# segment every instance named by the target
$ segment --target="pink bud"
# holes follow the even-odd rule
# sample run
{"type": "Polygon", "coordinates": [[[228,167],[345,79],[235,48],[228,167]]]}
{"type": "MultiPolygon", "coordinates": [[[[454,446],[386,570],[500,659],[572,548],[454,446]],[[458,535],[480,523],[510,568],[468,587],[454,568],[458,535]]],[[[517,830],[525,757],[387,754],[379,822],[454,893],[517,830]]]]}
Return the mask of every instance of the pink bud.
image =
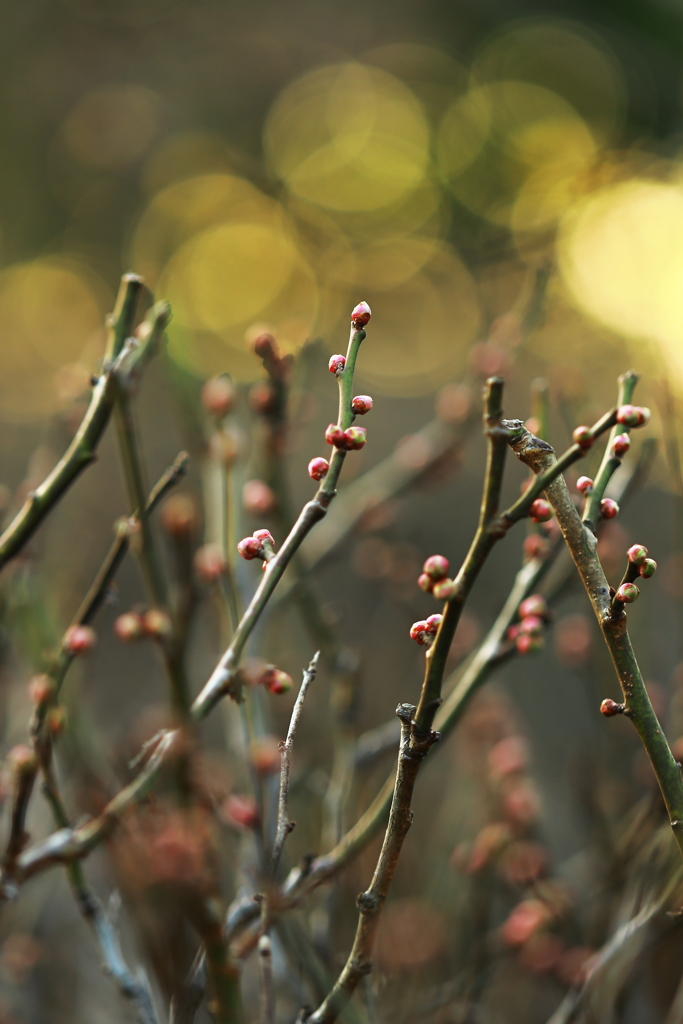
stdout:
{"type": "Polygon", "coordinates": [[[578,445],[583,449],[587,450],[593,445],[593,439],[590,428],[587,426],[583,425],[575,428],[572,435],[573,443],[578,445]]]}
{"type": "Polygon", "coordinates": [[[629,403],[618,408],[616,416],[617,422],[625,426],[632,427],[638,426],[640,417],[638,409],[629,403]]]}
{"type": "Polygon", "coordinates": [[[276,405],[277,397],[275,389],[269,381],[259,381],[252,386],[249,393],[249,403],[254,411],[262,415],[266,415],[274,411],[276,405]]]}
{"type": "Polygon", "coordinates": [[[423,566],[423,573],[426,573],[433,581],[439,581],[447,577],[449,569],[449,561],[444,556],[438,555],[432,555],[427,558],[423,566]]]}
{"type": "Polygon", "coordinates": [[[293,682],[290,676],[281,669],[271,666],[264,674],[263,684],[271,693],[279,695],[288,691],[292,688],[293,682]]]}
{"type": "Polygon", "coordinates": [[[172,629],[172,624],[168,614],[160,609],[153,608],[149,610],[143,615],[141,620],[144,633],[148,636],[154,639],[162,639],[170,636],[172,629]]]}
{"type": "Polygon", "coordinates": [[[266,515],[274,511],[277,504],[275,493],[269,485],[261,480],[249,480],[243,485],[242,494],[243,507],[248,514],[256,516],[261,515],[266,515]]]}
{"type": "Polygon", "coordinates": [[[336,374],[344,370],[346,362],[346,357],[341,354],[335,354],[330,359],[328,365],[330,372],[336,374]]]}
{"type": "Polygon", "coordinates": [[[638,421],[636,425],[638,427],[646,425],[649,423],[651,416],[651,412],[649,408],[645,407],[637,407],[638,421]]]}
{"type": "Polygon", "coordinates": [[[224,376],[219,376],[206,381],[202,388],[201,395],[201,402],[207,412],[214,416],[222,418],[233,408],[237,397],[236,389],[230,379],[224,376]]]}
{"type": "Polygon", "coordinates": [[[426,621],[427,627],[427,633],[431,635],[436,635],[443,618],[441,614],[436,613],[428,617],[426,621]]]}
{"type": "Polygon", "coordinates": [[[434,581],[427,573],[422,573],[418,578],[417,582],[419,587],[427,593],[431,593],[433,589],[434,585],[434,581]]]}
{"type": "Polygon", "coordinates": [[[528,616],[537,616],[544,619],[548,614],[548,607],[544,598],[540,594],[535,594],[530,596],[521,602],[518,610],[520,618],[522,619],[528,616]]]}
{"type": "Polygon", "coordinates": [[[528,559],[545,558],[549,553],[550,548],[548,540],[535,533],[527,535],[523,542],[523,549],[525,554],[528,559]]]}
{"type": "Polygon", "coordinates": [[[531,504],[529,512],[533,521],[537,523],[545,522],[551,519],[553,514],[552,508],[550,504],[547,500],[538,498],[531,504]]]}
{"type": "Polygon", "coordinates": [[[274,546],[274,539],[271,533],[266,529],[260,529],[255,531],[253,535],[254,539],[258,540],[262,544],[267,543],[274,546]]]}
{"type": "Polygon", "coordinates": [[[364,427],[351,426],[344,431],[343,435],[345,442],[345,446],[350,450],[359,450],[363,448],[367,440],[367,431],[364,427]]]}
{"type": "Polygon", "coordinates": [[[449,578],[446,578],[434,583],[432,592],[434,597],[438,600],[449,601],[458,595],[460,588],[457,582],[449,578]]]}
{"type": "Polygon", "coordinates": [[[311,478],[315,480],[320,480],[325,477],[329,469],[329,462],[325,459],[321,457],[316,457],[309,462],[308,469],[308,473],[311,478]]]}
{"type": "Polygon", "coordinates": [[[628,582],[621,585],[616,592],[615,599],[623,603],[633,603],[639,596],[640,592],[637,586],[633,583],[628,582]]]}
{"type": "Polygon", "coordinates": [[[328,444],[333,445],[338,448],[344,447],[345,442],[344,433],[338,425],[330,423],[325,432],[325,439],[328,444]]]}
{"type": "Polygon", "coordinates": [[[533,634],[520,632],[515,642],[517,651],[522,655],[527,654],[536,653],[544,648],[544,641],[542,636],[533,634]]]}
{"type": "Polygon", "coordinates": [[[621,458],[629,451],[631,444],[630,437],[625,433],[616,436],[612,444],[612,452],[615,457],[621,458]]]}
{"type": "Polygon", "coordinates": [[[225,802],[224,809],[227,819],[241,828],[252,829],[257,826],[259,819],[256,801],[250,797],[233,794],[225,802]]]}
{"type": "Polygon", "coordinates": [[[36,705],[40,706],[49,702],[56,694],[56,687],[54,681],[46,674],[42,673],[34,676],[30,679],[28,686],[28,692],[30,700],[36,705]]]}
{"type": "Polygon", "coordinates": [[[415,640],[418,644],[423,645],[426,643],[426,639],[428,635],[428,623],[424,620],[420,620],[411,625],[410,634],[411,639],[415,640]]]}
{"type": "Polygon", "coordinates": [[[33,749],[27,745],[20,744],[12,747],[7,756],[7,765],[15,774],[26,774],[31,775],[37,770],[38,764],[38,759],[33,749]]]}
{"type": "Polygon", "coordinates": [[[353,398],[351,404],[351,408],[354,413],[358,415],[364,415],[370,411],[373,407],[373,399],[369,396],[361,395],[353,398]]]}
{"type": "Polygon", "coordinates": [[[354,307],[351,316],[351,322],[356,330],[360,330],[367,325],[371,318],[371,310],[369,306],[366,302],[362,301],[354,307]]]}
{"type": "Polygon", "coordinates": [[[601,514],[604,519],[611,519],[617,516],[619,512],[619,506],[615,500],[606,498],[601,501],[600,506],[601,514]]]}
{"type": "Polygon", "coordinates": [[[655,560],[648,557],[643,564],[639,566],[639,575],[644,578],[649,578],[653,576],[657,569],[657,564],[655,560]]]}
{"type": "Polygon", "coordinates": [[[581,476],[577,482],[577,488],[582,494],[587,495],[591,490],[593,486],[593,481],[590,477],[586,476],[581,476]]]}
{"type": "Polygon", "coordinates": [[[65,650],[70,654],[75,656],[85,654],[92,650],[96,642],[96,635],[94,631],[91,627],[83,625],[73,625],[66,631],[63,642],[65,650]]]}
{"type": "Polygon", "coordinates": [[[641,565],[648,559],[648,550],[643,544],[634,544],[627,550],[627,557],[630,562],[636,565],[641,565]]]}
{"type": "Polygon", "coordinates": [[[261,543],[255,537],[251,536],[241,540],[237,545],[237,549],[240,556],[246,560],[252,560],[261,557],[263,549],[261,543]]]}
{"type": "Polygon", "coordinates": [[[252,346],[255,353],[259,358],[264,359],[278,354],[277,347],[277,343],[273,335],[268,332],[262,332],[253,341],[252,346]]]}
{"type": "Polygon", "coordinates": [[[217,544],[210,543],[204,545],[197,550],[193,559],[194,568],[197,575],[204,583],[212,584],[218,581],[225,572],[226,564],[221,547],[217,544]]]}
{"type": "Polygon", "coordinates": [[[528,615],[521,619],[519,627],[520,633],[537,635],[543,632],[543,621],[539,616],[533,615],[528,615]]]}
{"type": "Polygon", "coordinates": [[[143,634],[143,624],[140,616],[134,612],[127,612],[117,617],[114,623],[114,631],[119,640],[125,643],[133,642],[141,638],[143,634]]]}

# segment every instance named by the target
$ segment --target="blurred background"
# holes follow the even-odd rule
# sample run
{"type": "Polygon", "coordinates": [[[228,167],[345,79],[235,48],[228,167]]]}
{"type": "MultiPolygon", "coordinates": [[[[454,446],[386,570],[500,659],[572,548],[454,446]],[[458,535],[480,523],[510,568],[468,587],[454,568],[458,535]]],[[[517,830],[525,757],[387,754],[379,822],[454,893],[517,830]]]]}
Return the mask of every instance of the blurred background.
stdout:
{"type": "MultiPolygon", "coordinates": [[[[322,634],[327,653],[305,709],[295,756],[294,832],[287,861],[328,848],[367,804],[392,765],[393,746],[362,763],[355,781],[340,766],[356,739],[391,718],[396,702],[417,699],[423,653],[408,639],[409,624],[434,609],[414,583],[425,556],[438,552],[459,563],[476,524],[484,450],[478,427],[480,379],[503,371],[508,416],[538,415],[532,381],[549,382],[549,440],[561,450],[577,423],[590,423],[614,403],[617,375],[632,367],[643,375],[637,399],[650,406],[658,453],[644,457],[649,474],[600,541],[610,580],[618,580],[628,544],[646,543],[661,567],[630,619],[651,694],[674,742],[683,734],[683,532],[679,404],[683,379],[683,77],[683,13],[668,0],[525,3],[507,0],[239,3],[210,0],[29,0],[0,6],[0,504],[8,517],[55,463],[81,420],[121,273],[132,269],[174,309],[166,349],[145,376],[138,404],[149,479],[153,482],[183,447],[192,457],[183,502],[161,518],[168,572],[178,574],[177,518],[185,507],[190,548],[224,540],[214,507],[217,465],[229,466],[234,496],[231,541],[265,525],[281,540],[288,522],[312,491],[305,464],[325,451],[322,432],[336,414],[336,385],[326,370],[329,355],[345,349],[349,310],[364,299],[374,313],[358,363],[357,391],[374,397],[366,449],[347,458],[338,505],[304,548],[309,606],[288,586],[255,637],[249,656],[276,662],[298,681],[322,634]],[[288,421],[275,444],[253,339],[266,329],[292,358],[288,421]],[[229,374],[240,398],[219,428],[199,402],[201,385],[215,374],[229,374]]],[[[476,698],[455,735],[427,764],[416,794],[416,825],[406,845],[378,943],[377,974],[358,1004],[367,1021],[545,1022],[609,935],[658,892],[670,851],[651,774],[629,722],[601,720],[599,701],[618,692],[582,591],[561,586],[544,652],[510,661],[476,698]]],[[[195,941],[180,911],[169,911],[160,835],[181,833],[183,876],[210,848],[225,904],[254,885],[254,843],[230,798],[271,800],[274,766],[294,698],[257,693],[246,741],[235,706],[217,711],[205,729],[201,774],[215,812],[195,851],[181,826],[157,806],[154,828],[141,817],[112,849],[88,861],[89,877],[102,896],[122,890],[124,947],[148,968],[160,1006],[191,961],[195,941]]],[[[4,751],[25,739],[30,706],[25,686],[72,617],[127,507],[111,431],[98,457],[4,579],[1,720],[4,751]]],[[[65,688],[67,723],[58,760],[73,817],[94,812],[129,777],[128,758],[166,720],[164,676],[151,645],[122,647],[112,631],[115,617],[145,600],[135,562],[129,559],[97,624],[98,648],[72,671],[65,688]]],[[[135,1016],[100,970],[99,954],[58,870],[31,882],[0,919],[0,1022],[131,1021],[135,1016]]],[[[378,849],[375,841],[341,879],[297,914],[297,939],[280,937],[275,953],[282,1021],[289,1020],[342,965],[353,934],[356,892],[369,881],[378,849]]],[[[588,1019],[636,1024],[683,1020],[667,1014],[683,970],[683,948],[674,923],[632,953],[625,972],[588,1019]]],[[[481,641],[502,605],[522,560],[522,528],[489,560],[453,647],[453,668],[481,641]]],[[[227,638],[221,595],[200,578],[186,660],[194,692],[205,682],[227,638]]],[[[38,793],[28,824],[33,835],[46,835],[51,820],[38,793]]],[[[234,567],[243,600],[259,581],[252,563],[234,567]]],[[[524,475],[511,463],[504,494],[513,501],[524,475]]],[[[247,958],[245,985],[255,1015],[256,974],[247,958]]]]}

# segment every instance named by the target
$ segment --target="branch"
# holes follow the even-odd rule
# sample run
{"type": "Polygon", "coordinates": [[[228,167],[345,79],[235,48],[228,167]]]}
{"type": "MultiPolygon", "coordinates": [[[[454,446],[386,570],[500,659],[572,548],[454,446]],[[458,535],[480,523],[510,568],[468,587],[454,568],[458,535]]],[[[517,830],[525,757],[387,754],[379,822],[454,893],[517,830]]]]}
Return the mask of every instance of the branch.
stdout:
{"type": "Polygon", "coordinates": [[[8,880],[10,889],[14,891],[18,859],[27,842],[27,834],[25,830],[26,814],[38,769],[38,760],[34,752],[27,746],[16,746],[10,753],[8,759],[12,764],[12,789],[10,823],[10,828],[5,852],[2,863],[2,875],[8,880]]]}
{"type": "Polygon", "coordinates": [[[119,355],[124,342],[132,330],[137,302],[143,279],[131,273],[123,276],[114,312],[109,323],[109,336],[106,348],[103,373],[95,383],[88,409],[78,430],[65,454],[41,485],[30,494],[22,508],[0,538],[0,570],[21,550],[53,507],[83,470],[95,460],[97,446],[108,423],[115,401],[114,362],[119,355]]]}
{"type": "MultiPolygon", "coordinates": [[[[630,433],[630,428],[626,426],[615,424],[611,431],[601,464],[597,473],[592,487],[587,497],[582,518],[584,523],[595,533],[601,517],[600,512],[600,503],[603,498],[610,479],[621,464],[622,458],[612,451],[612,442],[619,433],[630,433]]],[[[639,377],[634,371],[630,371],[618,377],[618,392],[617,407],[630,403],[639,377]]]]}
{"type": "Polygon", "coordinates": [[[320,652],[316,652],[303,676],[302,684],[293,708],[286,739],[281,746],[281,767],[276,834],[271,859],[271,874],[275,878],[286,838],[296,825],[289,820],[288,812],[289,783],[292,751],[295,734],[301,714],[306,693],[309,686],[315,679],[320,652]]]}
{"type": "MultiPolygon", "coordinates": [[[[635,725],[651,762],[664,799],[679,850],[683,856],[683,782],[680,769],[672,754],[661,726],[653,709],[631,644],[625,614],[613,614],[609,586],[597,554],[596,538],[590,526],[581,521],[562,476],[557,476],[545,485],[546,495],[553,507],[561,530],[589,597],[609,651],[623,692],[625,712],[635,725]]],[[[545,481],[560,463],[550,446],[523,430],[510,443],[519,458],[545,481]]]]}

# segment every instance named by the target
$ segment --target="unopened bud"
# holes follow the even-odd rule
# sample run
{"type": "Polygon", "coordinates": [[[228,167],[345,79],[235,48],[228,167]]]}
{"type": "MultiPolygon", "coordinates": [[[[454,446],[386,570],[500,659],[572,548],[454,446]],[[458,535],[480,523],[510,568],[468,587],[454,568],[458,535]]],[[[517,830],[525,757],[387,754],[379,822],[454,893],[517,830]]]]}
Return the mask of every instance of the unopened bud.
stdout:
{"type": "Polygon", "coordinates": [[[118,639],[125,643],[129,643],[138,640],[142,637],[144,632],[143,625],[140,615],[134,612],[127,612],[117,617],[114,623],[114,631],[118,639]]]}
{"type": "Polygon", "coordinates": [[[19,744],[12,748],[7,755],[7,767],[14,773],[20,775],[31,775],[36,772],[38,765],[37,757],[33,749],[27,745],[23,744],[19,744]]]}
{"type": "Polygon", "coordinates": [[[65,730],[67,717],[66,710],[62,705],[58,705],[49,709],[46,718],[46,725],[49,732],[53,737],[61,736],[65,730]]]}
{"type": "Polygon", "coordinates": [[[577,482],[577,488],[583,495],[587,495],[592,489],[594,481],[590,477],[586,476],[580,476],[577,482]]]}
{"type": "Polygon", "coordinates": [[[35,705],[39,707],[49,702],[56,693],[56,687],[54,682],[45,672],[34,676],[29,680],[28,687],[29,698],[35,705]]]}
{"type": "Polygon", "coordinates": [[[426,620],[420,620],[412,624],[410,631],[410,638],[416,641],[418,644],[423,645],[427,642],[428,630],[428,625],[426,620]]]}
{"type": "Polygon", "coordinates": [[[529,511],[530,516],[534,522],[539,523],[545,522],[551,519],[553,515],[552,507],[548,501],[544,499],[538,498],[532,502],[529,511]]]}
{"type": "Polygon", "coordinates": [[[550,545],[547,539],[536,533],[533,533],[524,538],[523,544],[523,548],[525,555],[528,559],[543,559],[550,553],[550,545]]]}
{"type": "Polygon", "coordinates": [[[638,419],[637,427],[643,426],[648,424],[650,420],[651,416],[651,412],[649,408],[645,407],[637,407],[638,419]]]}
{"type": "Polygon", "coordinates": [[[349,450],[359,450],[363,448],[367,440],[367,433],[364,427],[351,426],[344,431],[344,446],[349,450]]]}
{"type": "Polygon", "coordinates": [[[649,578],[653,576],[657,569],[657,564],[655,560],[648,557],[643,564],[639,566],[639,575],[644,578],[649,578]]]}
{"type": "Polygon", "coordinates": [[[179,493],[171,496],[164,504],[161,511],[161,519],[163,528],[173,537],[178,539],[189,536],[195,527],[197,518],[195,504],[190,495],[186,493],[179,493]]]}
{"type": "Polygon", "coordinates": [[[616,419],[619,424],[630,427],[638,427],[640,418],[638,408],[630,404],[626,404],[618,408],[616,416],[616,419]]]}
{"type": "Polygon", "coordinates": [[[628,582],[622,584],[618,589],[615,596],[615,599],[620,602],[626,604],[635,602],[640,594],[638,587],[633,583],[628,582]]]}
{"type": "Polygon", "coordinates": [[[534,615],[527,615],[521,619],[519,626],[519,630],[521,634],[541,635],[544,623],[541,617],[534,615]]]}
{"type": "Polygon", "coordinates": [[[423,566],[423,572],[436,582],[445,579],[448,575],[449,567],[449,563],[448,559],[440,555],[432,555],[427,558],[423,566]]]}
{"type": "Polygon", "coordinates": [[[632,563],[639,566],[645,563],[648,557],[648,550],[643,544],[634,544],[627,550],[627,559],[632,563]]]}
{"type": "Polygon", "coordinates": [[[226,568],[226,564],[221,547],[217,544],[211,543],[204,545],[197,550],[193,559],[193,563],[196,574],[204,583],[209,584],[217,582],[223,575],[226,568]]]}
{"type": "Polygon", "coordinates": [[[515,645],[518,653],[523,655],[536,653],[543,649],[544,645],[544,640],[542,636],[529,633],[521,633],[516,637],[515,645]]]}
{"type": "Polygon", "coordinates": [[[242,491],[242,499],[244,510],[249,514],[255,516],[262,515],[266,515],[274,511],[277,503],[275,494],[271,487],[263,481],[259,480],[252,480],[245,482],[242,491]]]}
{"type": "Polygon", "coordinates": [[[537,616],[540,618],[546,618],[549,612],[547,604],[544,598],[539,594],[531,595],[520,603],[518,611],[520,618],[522,619],[528,616],[537,616]]]}
{"type": "Polygon", "coordinates": [[[346,357],[341,354],[332,355],[329,360],[328,367],[330,372],[336,374],[344,370],[346,363],[346,357]]]}
{"type": "Polygon", "coordinates": [[[65,650],[71,655],[76,656],[85,654],[91,651],[95,645],[96,641],[96,636],[95,632],[91,627],[83,625],[74,625],[68,628],[64,636],[63,645],[65,650]]]}
{"type": "Polygon", "coordinates": [[[262,332],[253,340],[252,344],[253,350],[258,357],[265,360],[270,357],[278,355],[277,343],[273,335],[268,332],[262,332]]]}
{"type": "Polygon", "coordinates": [[[262,543],[252,536],[241,540],[236,547],[240,556],[246,560],[252,560],[261,557],[263,552],[263,547],[262,543]]]}
{"type": "Polygon", "coordinates": [[[234,406],[237,395],[236,390],[231,380],[225,376],[219,376],[206,381],[202,388],[201,395],[201,401],[204,408],[208,413],[216,417],[221,418],[231,411],[234,406]]]}
{"type": "Polygon", "coordinates": [[[293,681],[290,675],[273,665],[267,667],[264,671],[260,681],[265,688],[274,694],[281,694],[289,691],[293,685],[293,681]]]}
{"type": "Polygon", "coordinates": [[[609,718],[623,713],[624,709],[624,705],[620,704],[609,698],[605,698],[600,705],[600,711],[602,715],[609,718]]]}
{"type": "Polygon", "coordinates": [[[172,631],[172,624],[169,615],[161,609],[153,608],[145,612],[141,619],[144,633],[151,638],[159,640],[169,637],[172,631]]]}
{"type": "Polygon", "coordinates": [[[575,428],[572,434],[573,443],[585,450],[589,449],[593,443],[593,439],[590,427],[582,425],[575,428]]]}
{"type": "Polygon", "coordinates": [[[267,381],[259,381],[253,385],[249,392],[249,402],[253,410],[257,413],[263,415],[267,415],[275,411],[277,396],[275,389],[271,383],[267,381]]]}
{"type": "Polygon", "coordinates": [[[318,481],[325,477],[329,469],[329,462],[325,459],[321,457],[316,457],[309,462],[308,469],[308,473],[311,478],[318,481]]]}
{"type": "Polygon", "coordinates": [[[418,578],[417,582],[419,587],[426,593],[431,593],[433,589],[434,585],[434,581],[427,573],[422,573],[418,578]]]}
{"type": "Polygon", "coordinates": [[[622,458],[630,449],[631,443],[629,435],[624,433],[616,436],[612,444],[612,452],[615,457],[622,458]]]}
{"type": "Polygon", "coordinates": [[[256,801],[250,797],[233,794],[226,801],[224,805],[224,811],[227,818],[232,824],[244,829],[253,829],[258,825],[259,817],[256,801]]]}
{"type": "Polygon", "coordinates": [[[362,301],[354,307],[351,316],[351,322],[356,330],[361,330],[367,325],[371,318],[371,309],[367,302],[362,301]]]}
{"type": "Polygon", "coordinates": [[[442,614],[437,613],[430,616],[425,620],[427,625],[427,633],[430,635],[436,635],[441,624],[443,618],[442,614]]]}
{"type": "Polygon", "coordinates": [[[604,519],[611,519],[616,517],[619,512],[619,505],[612,499],[606,498],[601,500],[600,507],[601,514],[604,519]]]}
{"type": "Polygon", "coordinates": [[[330,423],[325,432],[325,439],[327,443],[338,448],[343,448],[345,445],[344,433],[338,425],[330,423]]]}
{"type": "Polygon", "coordinates": [[[449,601],[458,595],[460,588],[457,581],[447,578],[433,584],[432,595],[438,600],[445,601],[449,601]]]}
{"type": "Polygon", "coordinates": [[[358,415],[364,415],[370,411],[373,407],[373,399],[369,396],[361,395],[353,398],[351,404],[351,408],[354,413],[358,415]]]}

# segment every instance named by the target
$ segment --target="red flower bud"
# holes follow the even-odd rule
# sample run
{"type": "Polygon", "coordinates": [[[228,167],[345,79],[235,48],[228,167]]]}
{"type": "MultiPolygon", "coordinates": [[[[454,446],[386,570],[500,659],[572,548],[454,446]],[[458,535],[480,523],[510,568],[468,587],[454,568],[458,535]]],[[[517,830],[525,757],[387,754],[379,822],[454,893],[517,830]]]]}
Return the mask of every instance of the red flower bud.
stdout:
{"type": "Polygon", "coordinates": [[[434,585],[434,580],[430,576],[423,572],[418,578],[417,582],[419,587],[427,593],[431,593],[433,589],[434,585]]]}
{"type": "Polygon", "coordinates": [[[243,509],[249,514],[255,516],[268,514],[274,511],[277,504],[275,493],[269,485],[261,480],[249,480],[243,485],[242,494],[243,509]]]}
{"type": "Polygon", "coordinates": [[[528,615],[521,619],[519,626],[519,630],[521,634],[527,634],[538,635],[542,633],[544,623],[540,617],[535,615],[528,615]]]}
{"type": "Polygon", "coordinates": [[[271,533],[266,529],[260,529],[255,531],[253,535],[255,539],[262,543],[267,543],[274,546],[274,539],[271,533]]]}
{"type": "Polygon", "coordinates": [[[47,727],[51,735],[55,737],[62,735],[66,726],[66,721],[67,717],[65,708],[61,705],[50,708],[47,715],[46,722],[47,727]]]}
{"type": "Polygon", "coordinates": [[[446,578],[433,584],[432,594],[437,600],[448,601],[455,597],[459,590],[459,586],[453,579],[446,578]]]}
{"type": "Polygon", "coordinates": [[[329,469],[329,462],[325,459],[321,457],[316,457],[309,462],[308,469],[308,473],[311,478],[317,481],[323,479],[326,475],[329,469]]]}
{"type": "Polygon", "coordinates": [[[520,632],[516,639],[515,643],[518,653],[523,655],[527,654],[536,653],[543,649],[544,645],[544,638],[540,635],[535,635],[531,633],[524,633],[520,632]]]}
{"type": "Polygon", "coordinates": [[[616,436],[612,444],[612,452],[615,457],[622,457],[630,450],[631,443],[629,435],[624,433],[616,436]]]}
{"type": "Polygon", "coordinates": [[[410,638],[416,641],[418,644],[423,645],[426,643],[426,639],[428,635],[428,626],[426,620],[419,620],[412,625],[410,631],[410,638]]]}
{"type": "Polygon", "coordinates": [[[618,589],[615,596],[615,599],[623,603],[633,603],[639,596],[640,592],[637,586],[633,583],[626,582],[622,584],[618,589]]]}
{"type": "Polygon", "coordinates": [[[262,556],[263,548],[262,543],[254,537],[250,536],[241,540],[237,545],[237,549],[240,556],[246,560],[252,560],[262,556]]]}
{"type": "Polygon", "coordinates": [[[224,805],[225,814],[228,820],[233,824],[245,829],[252,829],[257,826],[259,819],[256,801],[250,797],[233,794],[226,801],[224,805]]]}
{"type": "Polygon", "coordinates": [[[146,612],[142,617],[142,627],[145,634],[150,637],[157,640],[169,637],[172,631],[172,624],[169,615],[161,609],[152,608],[146,612]]]}
{"type": "Polygon", "coordinates": [[[32,748],[24,744],[20,744],[12,747],[7,756],[7,765],[15,774],[26,774],[31,775],[37,770],[38,764],[37,756],[32,748]]]}
{"type": "Polygon", "coordinates": [[[636,565],[640,565],[644,564],[648,557],[648,550],[643,544],[634,544],[627,550],[627,557],[630,562],[636,565]]]}
{"type": "Polygon", "coordinates": [[[617,516],[619,512],[619,507],[616,501],[609,499],[602,499],[600,506],[601,516],[606,519],[611,519],[617,516]]]}
{"type": "Polygon", "coordinates": [[[82,625],[73,625],[66,631],[63,642],[65,650],[71,655],[79,655],[87,653],[92,650],[96,642],[96,635],[94,631],[91,627],[82,625]]]}
{"type": "Polygon", "coordinates": [[[259,358],[264,359],[278,354],[277,343],[273,335],[268,332],[262,332],[253,341],[252,346],[255,353],[259,358]]]}
{"type": "Polygon", "coordinates": [[[338,448],[342,448],[345,447],[345,442],[344,433],[338,425],[330,423],[325,432],[325,439],[328,444],[333,445],[338,448]]]}
{"type": "Polygon", "coordinates": [[[636,426],[638,427],[646,425],[649,423],[651,416],[651,412],[649,408],[645,407],[637,407],[638,419],[636,426]]]}
{"type": "Polygon", "coordinates": [[[341,354],[337,354],[330,357],[328,365],[330,372],[336,374],[344,370],[346,363],[346,357],[341,354]]]}
{"type": "Polygon", "coordinates": [[[449,569],[449,561],[444,556],[438,555],[432,555],[427,558],[423,566],[423,573],[427,574],[433,581],[440,581],[447,577],[449,569]]]}
{"type": "Polygon", "coordinates": [[[533,533],[524,538],[523,545],[523,549],[527,559],[544,558],[549,554],[550,546],[548,540],[535,533],[533,533]]]}
{"type": "Polygon", "coordinates": [[[640,420],[639,410],[634,406],[629,404],[618,407],[616,419],[619,424],[630,427],[635,427],[639,425],[639,418],[640,420]]]}
{"type": "Polygon", "coordinates": [[[516,639],[520,632],[520,628],[518,624],[514,624],[509,627],[506,632],[506,638],[511,641],[516,639]]]}
{"type": "Polygon", "coordinates": [[[219,376],[206,381],[202,388],[201,395],[201,401],[203,406],[208,413],[220,418],[224,417],[234,406],[237,395],[235,387],[229,378],[225,376],[219,376]]]}
{"type": "Polygon", "coordinates": [[[371,310],[367,302],[362,301],[354,307],[351,316],[351,321],[356,330],[360,330],[367,325],[371,318],[371,310]]]}
{"type": "Polygon", "coordinates": [[[544,619],[548,614],[548,607],[544,598],[540,594],[535,594],[530,596],[521,602],[518,611],[520,619],[530,616],[537,616],[544,619]]]}
{"type": "Polygon", "coordinates": [[[274,666],[268,666],[263,675],[262,679],[262,683],[269,692],[276,694],[281,694],[287,692],[292,688],[293,684],[292,678],[284,671],[274,666]]]}
{"type": "Polygon", "coordinates": [[[370,411],[373,407],[373,399],[369,396],[361,395],[353,398],[351,404],[351,408],[354,413],[358,415],[364,415],[370,411]]]}
{"type": "Polygon", "coordinates": [[[46,674],[42,673],[34,676],[30,679],[28,686],[28,692],[30,700],[36,705],[40,706],[48,702],[56,693],[56,687],[54,681],[46,674]]]}
{"type": "Polygon", "coordinates": [[[639,575],[644,578],[650,578],[656,572],[657,564],[655,560],[648,557],[643,564],[639,566],[639,575]]]}
{"type": "Polygon", "coordinates": [[[585,476],[581,476],[577,482],[577,488],[582,494],[586,495],[592,490],[593,484],[593,480],[589,477],[585,476]]]}
{"type": "Polygon", "coordinates": [[[134,612],[127,612],[117,617],[114,623],[114,631],[116,635],[122,642],[127,643],[135,641],[139,639],[143,636],[143,626],[140,615],[134,612]]]}
{"type": "Polygon", "coordinates": [[[613,717],[624,712],[624,705],[620,704],[609,698],[605,698],[600,705],[600,711],[603,716],[608,717],[613,717]]]}
{"type": "Polygon", "coordinates": [[[209,544],[202,545],[195,553],[193,561],[195,571],[200,579],[207,584],[211,584],[217,582],[225,572],[226,564],[221,547],[217,544],[209,544]]]}
{"type": "Polygon", "coordinates": [[[427,629],[427,633],[430,635],[436,635],[442,620],[443,616],[437,613],[430,616],[426,619],[427,629]]]}
{"type": "Polygon", "coordinates": [[[584,425],[582,425],[575,428],[572,434],[573,443],[586,450],[590,448],[593,443],[593,439],[590,428],[584,425]]]}
{"type": "Polygon", "coordinates": [[[345,446],[350,450],[359,450],[363,448],[367,440],[367,433],[365,428],[361,427],[351,426],[345,430],[343,434],[345,442],[345,446]]]}
{"type": "Polygon", "coordinates": [[[538,498],[531,503],[529,512],[531,517],[534,522],[539,523],[545,522],[551,519],[553,515],[552,507],[548,501],[544,499],[538,498]]]}

